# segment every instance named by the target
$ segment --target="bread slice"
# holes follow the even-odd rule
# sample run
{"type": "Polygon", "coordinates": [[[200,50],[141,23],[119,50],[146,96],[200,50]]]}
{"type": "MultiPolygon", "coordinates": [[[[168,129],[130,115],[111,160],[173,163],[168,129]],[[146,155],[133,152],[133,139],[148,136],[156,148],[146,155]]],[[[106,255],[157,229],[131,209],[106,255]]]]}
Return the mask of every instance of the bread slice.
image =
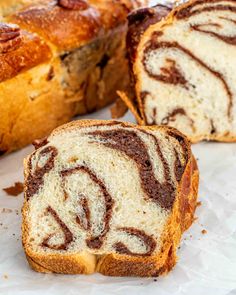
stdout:
{"type": "Polygon", "coordinates": [[[183,132],[194,142],[202,140],[236,141],[236,79],[235,75],[236,67],[235,57],[236,53],[236,1],[228,0],[204,0],[194,0],[169,10],[159,6],[154,9],[141,10],[139,14],[135,12],[138,17],[130,17],[130,28],[135,39],[138,33],[134,34],[136,26],[138,31],[145,26],[144,32],[135,43],[135,47],[129,41],[129,52],[132,52],[131,60],[138,106],[138,119],[141,124],[162,124],[172,126],[183,132]],[[151,25],[147,26],[147,22],[151,20],[151,25]]]}
{"type": "Polygon", "coordinates": [[[74,122],[56,129],[49,138],[36,144],[36,149],[25,161],[25,200],[23,208],[23,244],[28,262],[34,270],[41,272],[50,272],[72,274],[90,274],[96,272],[112,276],[157,276],[167,272],[176,264],[176,250],[179,244],[182,232],[188,228],[193,221],[198,189],[198,171],[196,162],[191,152],[189,143],[183,135],[170,127],[142,127],[115,121],[92,121],[86,120],[74,122]]]}

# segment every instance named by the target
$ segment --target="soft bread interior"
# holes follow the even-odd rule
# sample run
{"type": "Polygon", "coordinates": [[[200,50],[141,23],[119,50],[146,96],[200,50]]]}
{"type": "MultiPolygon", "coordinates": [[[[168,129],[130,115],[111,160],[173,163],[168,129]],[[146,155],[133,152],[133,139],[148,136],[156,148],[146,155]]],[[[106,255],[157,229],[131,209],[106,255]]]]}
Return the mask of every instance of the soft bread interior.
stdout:
{"type": "Polygon", "coordinates": [[[235,14],[236,2],[232,1],[199,1],[191,1],[173,14],[173,20],[152,26],[145,34],[140,49],[135,67],[138,74],[138,83],[137,87],[141,100],[141,93],[145,94],[143,100],[147,124],[167,124],[177,128],[192,138],[197,137],[210,138],[225,136],[229,133],[235,134],[236,130],[235,108],[236,86],[236,79],[235,74],[236,64],[234,58],[236,54],[236,49],[234,40],[236,31],[236,19],[235,14]],[[189,8],[188,14],[182,18],[183,10],[189,8]]]}
{"type": "MultiPolygon", "coordinates": [[[[183,172],[188,156],[180,141],[171,134],[167,134],[163,129],[149,130],[135,129],[116,122],[112,125],[96,126],[70,129],[63,132],[58,132],[48,138],[48,143],[34,152],[28,160],[28,175],[26,179],[26,193],[28,210],[25,219],[28,229],[26,240],[27,248],[34,253],[41,254],[60,253],[75,254],[85,252],[100,254],[117,253],[134,255],[154,255],[160,251],[162,244],[161,239],[173,205],[169,206],[150,198],[141,179],[142,159],[133,158],[129,155],[138,154],[148,159],[146,170],[151,166],[155,180],[162,185],[166,183],[173,188],[174,195],[178,187],[179,177],[176,173],[177,166],[181,166],[183,172]],[[137,143],[141,146],[128,154],[123,150],[118,148],[118,144],[125,145],[127,150],[137,143]],[[117,134],[119,134],[120,141],[117,145],[117,134]],[[169,171],[168,177],[165,169],[169,171]],[[41,180],[37,181],[42,174],[41,180]]],[[[155,190],[150,186],[150,195],[155,190]]]]}

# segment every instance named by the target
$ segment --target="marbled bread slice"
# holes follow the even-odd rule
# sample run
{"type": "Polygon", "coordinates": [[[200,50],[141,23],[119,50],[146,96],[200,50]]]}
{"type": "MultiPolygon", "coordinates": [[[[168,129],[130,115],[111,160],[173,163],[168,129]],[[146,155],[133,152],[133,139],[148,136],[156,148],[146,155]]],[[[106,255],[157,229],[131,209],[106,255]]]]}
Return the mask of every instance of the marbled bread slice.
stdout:
{"type": "Polygon", "coordinates": [[[89,274],[97,271],[105,275],[120,276],[157,276],[170,270],[176,262],[176,250],[179,244],[182,232],[190,226],[194,217],[198,186],[198,170],[188,142],[182,134],[169,127],[142,127],[114,121],[77,121],[56,129],[48,139],[36,144],[36,149],[25,161],[25,201],[23,209],[23,245],[30,264],[36,271],[77,274],[89,274]]]}
{"type": "Polygon", "coordinates": [[[172,126],[183,132],[194,142],[202,140],[236,141],[236,64],[235,60],[236,52],[236,0],[204,0],[192,0],[171,10],[160,5],[152,9],[140,10],[129,17],[130,21],[130,27],[128,49],[131,54],[132,67],[137,101],[137,108],[139,112],[135,112],[138,122],[145,125],[160,124],[172,126]],[[131,42],[133,37],[136,42],[131,42]]]}

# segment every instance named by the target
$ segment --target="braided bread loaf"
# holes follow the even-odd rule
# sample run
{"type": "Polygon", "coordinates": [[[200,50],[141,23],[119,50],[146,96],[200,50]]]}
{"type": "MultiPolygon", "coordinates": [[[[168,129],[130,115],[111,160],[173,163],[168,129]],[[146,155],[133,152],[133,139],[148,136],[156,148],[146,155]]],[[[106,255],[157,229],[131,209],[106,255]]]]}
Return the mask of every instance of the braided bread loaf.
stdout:
{"type": "Polygon", "coordinates": [[[37,142],[36,149],[25,161],[25,201],[23,209],[23,243],[27,258],[33,269],[40,272],[71,273],[89,274],[98,271],[105,275],[120,276],[157,276],[170,270],[176,262],[176,251],[183,231],[191,225],[195,212],[198,186],[198,170],[188,142],[180,133],[168,127],[142,127],[114,121],[77,121],[56,129],[47,140],[37,142]]]}
{"type": "Polygon", "coordinates": [[[75,115],[93,111],[110,103],[116,98],[116,89],[127,89],[129,83],[127,62],[125,56],[126,52],[124,43],[127,28],[126,19],[127,15],[131,10],[144,4],[147,0],[124,0],[120,1],[104,0],[9,0],[0,0],[0,7],[0,142],[0,154],[19,148],[31,142],[36,138],[40,138],[44,136],[57,126],[67,121],[75,115]]]}
{"type": "MultiPolygon", "coordinates": [[[[135,106],[128,101],[138,120],[142,124],[162,124],[175,127],[186,134],[194,142],[202,140],[236,141],[236,84],[235,75],[236,65],[234,57],[236,53],[236,1],[232,0],[195,0],[190,1],[171,10],[171,7],[158,6],[152,9],[142,9],[130,15],[129,48],[138,106],[138,113],[135,106]]],[[[123,97],[127,102],[127,97],[123,97]]]]}

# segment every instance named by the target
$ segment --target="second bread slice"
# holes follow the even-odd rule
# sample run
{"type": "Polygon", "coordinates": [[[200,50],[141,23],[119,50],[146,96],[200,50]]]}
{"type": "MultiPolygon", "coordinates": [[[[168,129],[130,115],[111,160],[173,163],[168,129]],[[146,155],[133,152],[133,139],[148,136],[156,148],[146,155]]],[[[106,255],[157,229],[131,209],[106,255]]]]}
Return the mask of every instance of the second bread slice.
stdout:
{"type": "Polygon", "coordinates": [[[130,15],[130,25],[128,43],[137,100],[138,112],[135,113],[140,123],[146,125],[161,124],[175,127],[185,134],[194,142],[202,140],[236,141],[236,111],[235,104],[236,100],[235,75],[236,65],[235,61],[236,49],[236,19],[235,15],[236,9],[236,1],[228,1],[192,0],[171,10],[169,7],[158,6],[154,8],[139,10],[130,15]]]}

